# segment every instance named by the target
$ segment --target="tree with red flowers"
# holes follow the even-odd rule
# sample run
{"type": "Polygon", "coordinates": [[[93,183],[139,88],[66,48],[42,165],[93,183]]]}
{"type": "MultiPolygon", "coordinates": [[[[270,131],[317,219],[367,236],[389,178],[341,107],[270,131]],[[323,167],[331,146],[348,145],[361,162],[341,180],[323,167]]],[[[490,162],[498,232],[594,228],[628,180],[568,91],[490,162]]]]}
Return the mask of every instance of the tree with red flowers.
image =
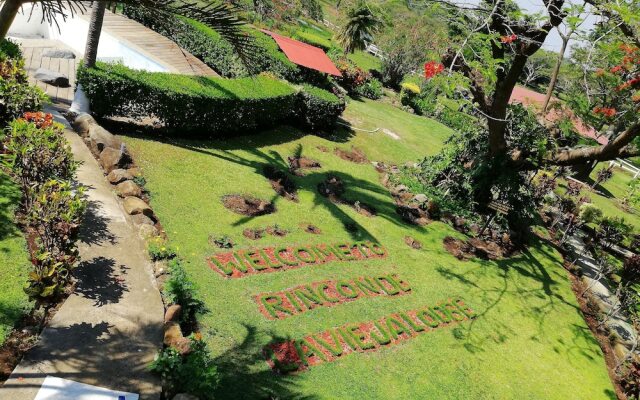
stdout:
{"type": "MultiPolygon", "coordinates": [[[[450,48],[441,60],[447,72],[461,74],[468,80],[468,87],[476,113],[485,120],[488,133],[487,137],[489,153],[483,156],[493,158],[509,158],[516,168],[533,168],[526,158],[526,151],[509,147],[508,118],[509,101],[518,80],[523,74],[528,59],[539,50],[552,30],[565,23],[569,10],[569,4],[563,0],[543,0],[546,11],[544,18],[523,15],[513,3],[502,0],[484,0],[479,6],[465,9],[457,3],[445,3],[462,14],[468,23],[467,34],[461,37],[455,47],[450,48]]],[[[593,161],[603,161],[640,155],[640,150],[631,143],[640,133],[640,119],[626,125],[624,129],[611,135],[611,139],[606,145],[575,148],[554,148],[545,156],[545,163],[552,165],[574,166],[593,161]]],[[[630,43],[640,44],[640,37],[636,32],[631,16],[639,10],[629,8],[623,13],[620,8],[605,0],[588,0],[594,12],[602,16],[605,24],[615,31],[621,32],[630,43]]],[[[625,69],[628,79],[615,90],[631,92],[640,83],[640,79],[636,81],[634,72],[625,69]]],[[[597,111],[593,106],[591,111],[604,118],[615,117],[614,105],[601,104],[597,111]]],[[[630,102],[633,95],[629,93],[628,98],[630,102]]]]}

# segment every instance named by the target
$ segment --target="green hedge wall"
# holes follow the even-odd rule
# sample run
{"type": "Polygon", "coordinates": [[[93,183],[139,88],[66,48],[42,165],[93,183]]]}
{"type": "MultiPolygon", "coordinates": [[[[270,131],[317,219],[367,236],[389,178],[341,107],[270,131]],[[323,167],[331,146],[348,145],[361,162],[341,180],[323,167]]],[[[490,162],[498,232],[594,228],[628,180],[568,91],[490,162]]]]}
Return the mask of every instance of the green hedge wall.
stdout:
{"type": "Polygon", "coordinates": [[[78,80],[90,99],[92,110],[100,116],[120,116],[134,118],[152,116],[158,118],[170,131],[185,134],[213,136],[247,130],[263,129],[285,123],[298,122],[314,129],[330,127],[344,109],[344,103],[334,95],[322,89],[306,86],[300,91],[285,82],[265,76],[231,79],[193,76],[132,70],[120,64],[107,64],[98,62],[95,68],[79,68],[78,80]]]}

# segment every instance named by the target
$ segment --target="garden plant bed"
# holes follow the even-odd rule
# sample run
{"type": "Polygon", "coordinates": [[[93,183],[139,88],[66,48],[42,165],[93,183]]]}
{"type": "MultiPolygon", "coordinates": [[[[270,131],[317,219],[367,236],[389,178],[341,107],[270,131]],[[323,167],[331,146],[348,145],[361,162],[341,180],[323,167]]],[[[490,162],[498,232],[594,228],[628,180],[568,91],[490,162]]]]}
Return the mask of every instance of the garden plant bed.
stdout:
{"type": "Polygon", "coordinates": [[[282,197],[292,201],[297,202],[298,200],[297,190],[295,184],[289,177],[286,173],[272,166],[268,165],[263,168],[263,171],[270,183],[275,192],[282,197]]]}
{"type": "Polygon", "coordinates": [[[339,148],[335,148],[334,153],[339,157],[343,159],[354,163],[363,164],[369,161],[366,156],[364,152],[360,149],[356,147],[352,147],[351,151],[345,150],[339,148]]]}
{"type": "MultiPolygon", "coordinates": [[[[151,136],[124,136],[125,143],[145,174],[152,204],[172,245],[179,248],[185,269],[209,312],[199,316],[199,325],[219,372],[220,386],[212,394],[219,399],[256,398],[435,398],[610,399],[615,393],[600,348],[577,309],[577,303],[559,253],[548,242],[535,238],[526,250],[498,260],[469,259],[463,263],[444,249],[443,240],[448,236],[463,238],[451,225],[435,220],[424,226],[408,224],[396,211],[397,204],[389,189],[380,183],[380,173],[369,163],[358,164],[335,156],[333,148],[359,147],[368,158],[390,165],[403,165],[437,151],[447,132],[437,123],[382,104],[368,101],[350,101],[345,116],[367,118],[365,127],[391,125],[403,140],[358,132],[336,133],[333,141],[289,128],[222,140],[192,141],[177,138],[166,142],[151,136]],[[372,295],[332,305],[298,304],[303,311],[275,319],[267,318],[256,302],[256,295],[281,293],[314,283],[344,281],[393,273],[412,287],[405,295],[372,295]],[[295,178],[299,202],[295,203],[276,195],[261,170],[266,163],[287,170],[286,159],[293,154],[320,162],[322,169],[304,169],[305,177],[295,178]],[[298,247],[343,243],[352,244],[363,241],[377,243],[385,249],[386,256],[350,260],[319,256],[317,262],[304,263],[290,252],[298,247]],[[410,312],[438,304],[461,295],[477,317],[418,332],[399,314],[406,312],[417,328],[425,326],[410,312]],[[385,320],[393,315],[410,333],[395,332],[400,340],[365,350],[349,336],[350,346],[336,330],[351,326],[356,332],[377,332],[376,321],[391,335],[385,320]],[[250,216],[235,213],[216,200],[229,193],[271,200],[278,213],[250,216]],[[375,206],[377,217],[369,219],[351,207],[319,194],[317,187],[331,175],[339,178],[344,190],[339,197],[375,206]],[[242,230],[278,225],[289,232],[286,237],[267,235],[257,242],[242,236],[242,230]],[[298,369],[305,359],[310,364],[295,374],[274,371],[266,360],[270,345],[277,359],[298,369]],[[223,250],[208,244],[211,233],[233,239],[234,248],[223,250]],[[298,350],[295,344],[306,338],[331,363],[298,350]],[[319,336],[336,351],[331,331],[337,334],[342,346],[342,356],[336,356],[314,339],[319,336]],[[244,271],[225,265],[239,254],[250,255],[253,261],[242,260],[244,271]],[[281,247],[283,259],[298,265],[280,265],[273,252],[281,247]],[[418,251],[404,241],[408,235],[423,246],[418,251]],[[216,255],[222,267],[209,260],[216,255]]],[[[303,250],[300,256],[312,260],[303,250]]]]}

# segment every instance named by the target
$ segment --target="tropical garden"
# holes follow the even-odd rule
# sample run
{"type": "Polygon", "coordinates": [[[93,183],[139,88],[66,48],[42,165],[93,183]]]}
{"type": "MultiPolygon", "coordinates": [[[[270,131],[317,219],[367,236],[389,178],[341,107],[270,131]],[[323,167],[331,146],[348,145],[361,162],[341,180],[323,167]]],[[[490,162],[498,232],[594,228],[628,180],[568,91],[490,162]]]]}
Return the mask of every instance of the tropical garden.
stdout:
{"type": "MultiPolygon", "coordinates": [[[[161,379],[163,398],[327,398],[397,398],[640,399],[640,233],[640,185],[636,171],[640,165],[640,3],[588,0],[580,5],[561,0],[545,0],[542,11],[530,13],[520,2],[489,0],[473,4],[443,1],[311,0],[237,0],[221,3],[145,0],[96,3],[92,8],[85,56],[77,74],[77,88],[90,99],[90,114],[64,114],[88,144],[127,210],[129,196],[119,192],[123,183],[145,203],[131,220],[148,225],[144,240],[166,311],[163,343],[149,369],[161,379]],[[119,13],[172,40],[212,69],[218,77],[144,71],[97,59],[104,12],[119,13]],[[323,50],[340,73],[331,75],[294,63],[272,38],[273,32],[323,50]],[[559,37],[559,49],[542,48],[554,31],[559,37]],[[95,126],[116,137],[94,136],[95,126]]],[[[74,183],[78,167],[60,125],[42,111],[47,96],[29,85],[19,46],[5,38],[23,0],[6,0],[0,9],[0,122],[3,126],[0,174],[0,361],[6,378],[77,284],[77,236],[87,206],[83,187],[74,183]]],[[[50,22],[86,7],[82,2],[40,2],[50,22]]]]}

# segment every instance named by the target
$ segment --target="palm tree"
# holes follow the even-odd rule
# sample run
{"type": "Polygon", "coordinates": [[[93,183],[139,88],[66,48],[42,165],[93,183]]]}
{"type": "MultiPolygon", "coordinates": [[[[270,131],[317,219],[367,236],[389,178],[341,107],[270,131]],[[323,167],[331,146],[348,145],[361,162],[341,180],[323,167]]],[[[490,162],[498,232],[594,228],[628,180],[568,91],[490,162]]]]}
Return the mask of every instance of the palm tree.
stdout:
{"type": "Polygon", "coordinates": [[[88,68],[94,67],[96,62],[99,42],[107,2],[98,2],[94,6],[92,10],[84,57],[84,65],[88,68]]]}
{"type": "Polygon", "coordinates": [[[348,11],[347,16],[348,20],[341,31],[338,35],[338,40],[343,46],[345,53],[352,53],[356,50],[362,50],[366,48],[366,42],[372,42],[373,34],[383,26],[383,20],[373,12],[366,2],[361,0],[352,8],[348,11]]]}

